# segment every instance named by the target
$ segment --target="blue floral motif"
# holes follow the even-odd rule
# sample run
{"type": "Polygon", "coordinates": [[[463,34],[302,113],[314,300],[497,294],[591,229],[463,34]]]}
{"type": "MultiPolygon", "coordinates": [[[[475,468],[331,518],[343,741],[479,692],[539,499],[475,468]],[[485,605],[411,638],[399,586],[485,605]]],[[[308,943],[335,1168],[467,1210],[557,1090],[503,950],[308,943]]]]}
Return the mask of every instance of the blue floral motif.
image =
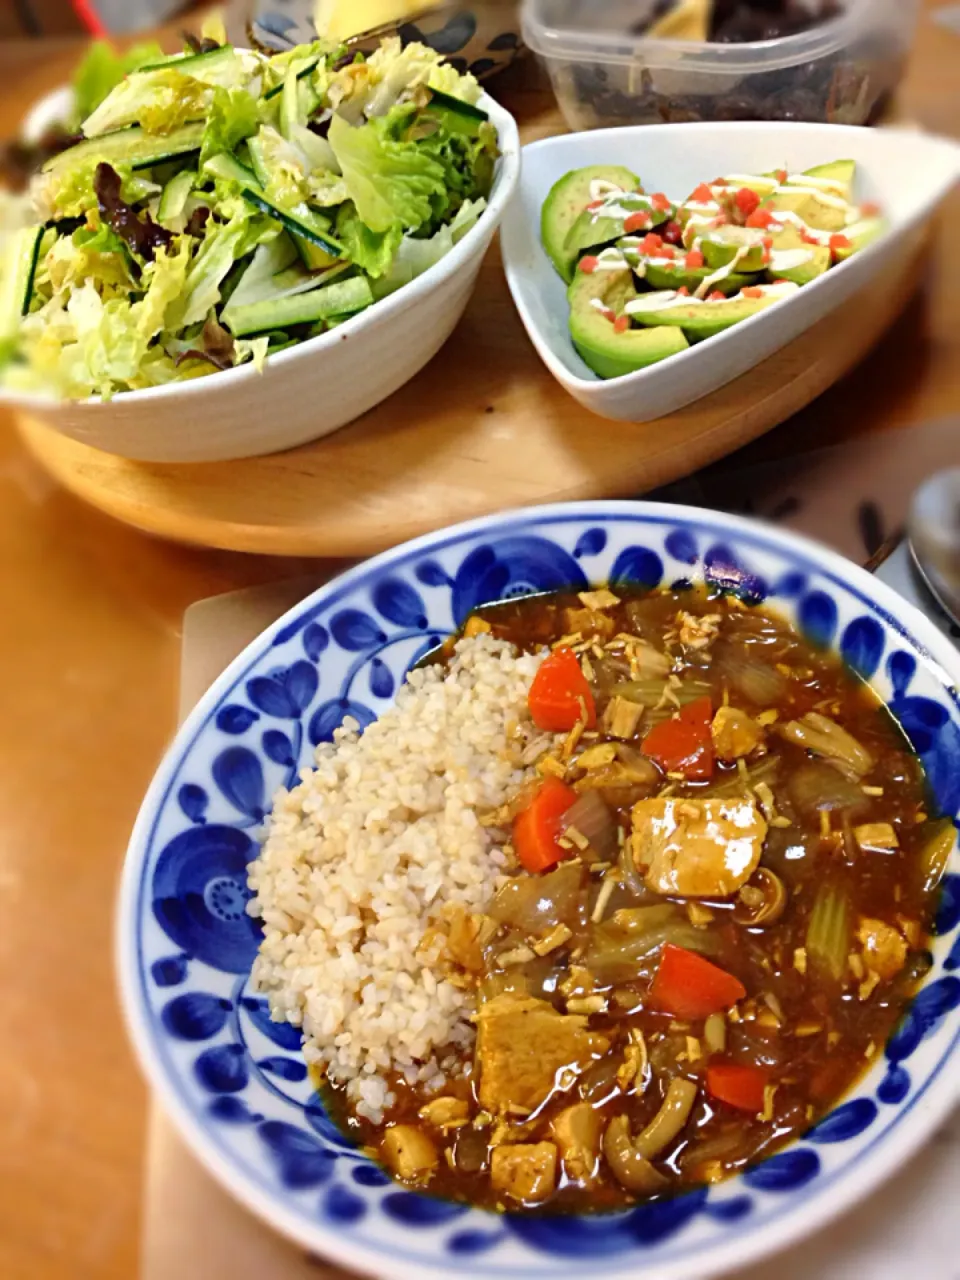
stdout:
{"type": "Polygon", "coordinates": [[[885,648],[885,636],[883,628],[875,618],[868,616],[860,616],[847,626],[842,635],[840,645],[841,653],[848,665],[866,679],[872,677],[878,669],[885,648]]]}
{"type": "Polygon", "coordinates": [[[689,529],[679,528],[671,531],[665,539],[665,546],[670,555],[680,562],[691,565],[697,562],[699,551],[696,537],[689,529]]]}
{"type": "Polygon", "coordinates": [[[265,755],[272,761],[282,766],[289,767],[295,764],[296,760],[292,743],[286,734],[278,730],[266,730],[262,738],[262,745],[265,755]]]}
{"type": "Polygon", "coordinates": [[[516,596],[565,589],[582,590],[587,587],[587,580],[578,562],[554,543],[540,537],[520,536],[504,538],[478,547],[469,553],[462,563],[453,583],[452,600],[453,617],[459,627],[476,608],[482,605],[516,596]]]}
{"type": "Polygon", "coordinates": [[[607,545],[607,534],[605,530],[597,527],[585,529],[578,539],[573,552],[575,558],[594,557],[600,555],[607,545]]]}
{"type": "Polygon", "coordinates": [[[369,678],[370,690],[374,697],[385,699],[392,697],[395,687],[393,676],[388,666],[381,659],[377,658],[371,662],[369,670],[369,678]]]}
{"type": "Polygon", "coordinates": [[[775,1192],[789,1192],[805,1186],[815,1178],[820,1170],[820,1159],[816,1152],[804,1147],[794,1147],[771,1157],[744,1174],[743,1181],[752,1189],[775,1192]]]}
{"type": "Polygon", "coordinates": [[[327,648],[330,642],[329,634],[325,627],[317,623],[311,623],[303,631],[303,647],[307,656],[312,662],[317,663],[321,655],[327,648]]]}
{"type": "Polygon", "coordinates": [[[224,706],[219,710],[216,717],[217,727],[224,733],[239,736],[245,733],[259,718],[259,714],[246,706],[235,704],[224,706]]]}
{"type": "Polygon", "coordinates": [[[204,1041],[212,1038],[220,1032],[226,1023],[233,1004],[229,1000],[200,992],[190,992],[172,999],[162,1010],[162,1023],[175,1038],[187,1041],[204,1041]]]}
{"type": "Polygon", "coordinates": [[[247,996],[241,999],[240,1006],[246,1016],[258,1031],[279,1047],[292,1051],[298,1050],[302,1042],[302,1035],[300,1029],[288,1023],[271,1020],[267,1000],[259,998],[247,996]]]}
{"type": "Polygon", "coordinates": [[[314,713],[310,721],[308,731],[309,740],[315,746],[322,742],[329,742],[333,740],[335,730],[340,727],[347,717],[351,717],[357,721],[362,729],[367,727],[375,718],[374,713],[361,703],[341,697],[322,704],[314,713]]]}
{"type": "Polygon", "coordinates": [[[199,1056],[194,1065],[195,1074],[205,1089],[217,1093],[238,1093],[246,1087],[249,1077],[244,1046],[237,1043],[231,1043],[206,1050],[199,1056]]]}
{"type": "Polygon", "coordinates": [[[372,592],[374,606],[382,616],[400,627],[424,630],[428,625],[424,602],[419,593],[402,579],[395,577],[387,577],[378,582],[372,592]]]}
{"type": "Polygon", "coordinates": [[[213,762],[212,773],[214,781],[225,798],[243,813],[258,822],[265,816],[264,803],[264,779],[260,760],[253,751],[245,747],[233,746],[222,751],[213,762]]]}
{"type": "Polygon", "coordinates": [[[661,558],[649,548],[641,547],[629,547],[619,554],[611,570],[609,580],[612,587],[617,588],[630,587],[649,590],[659,585],[663,579],[664,567],[661,558]]]}
{"type": "Polygon", "coordinates": [[[178,795],[178,803],[182,811],[191,822],[201,824],[205,822],[205,815],[209,801],[206,791],[201,787],[195,784],[186,783],[179,788],[178,795]]]}
{"type": "Polygon", "coordinates": [[[179,739],[162,798],[155,802],[142,852],[137,947],[123,958],[141,982],[134,1009],[201,1144],[214,1147],[251,1189],[313,1224],[378,1250],[388,1271],[393,1242],[434,1270],[492,1267],[517,1268],[546,1280],[559,1260],[579,1260],[586,1275],[614,1257],[620,1266],[654,1269],[661,1258],[700,1259],[714,1243],[741,1237],[824,1196],[831,1182],[850,1177],[921,1098],[960,1038],[960,874],[957,860],[944,880],[930,975],[887,1047],[885,1071],[870,1077],[798,1144],[751,1169],[732,1186],[699,1191],[598,1218],[495,1216],[397,1188],[334,1122],[308,1080],[297,1027],[271,1021],[266,1001],[246,988],[261,929],[248,912],[247,869],[272,788],[290,783],[310,745],[328,741],[347,714],[365,728],[395,693],[407,669],[431,651],[479,605],[524,594],[606,581],[655,586],[690,564],[683,585],[702,582],[752,601],[770,595],[820,643],[835,645],[851,665],[870,678],[921,753],[942,812],[960,811],[960,706],[921,647],[864,592],[723,516],[628,516],[623,507],[584,504],[573,518],[532,513],[443,536],[413,552],[400,549],[343,583],[323,588],[252,650],[244,673],[224,684],[206,718],[179,739]]]}
{"type": "Polygon", "coordinates": [[[299,1082],[305,1079],[307,1075],[307,1069],[302,1059],[298,1059],[279,1056],[272,1056],[257,1061],[258,1068],[289,1082],[299,1082]]]}
{"type": "Polygon", "coordinates": [[[864,1132],[875,1121],[877,1114],[876,1104],[870,1098],[857,1098],[842,1104],[827,1116],[807,1134],[807,1139],[815,1143],[828,1144],[848,1141],[864,1132]]]}
{"type": "Polygon", "coordinates": [[[769,594],[769,586],[762,576],[749,570],[730,546],[721,542],[710,547],[704,555],[704,576],[708,585],[732,594],[749,604],[761,604],[769,594]]]}
{"type": "Polygon", "coordinates": [[[810,592],[802,598],[798,612],[798,621],[801,629],[812,644],[825,649],[832,644],[838,624],[838,610],[834,599],[824,591],[816,590],[810,592]]]}
{"type": "Polygon", "coordinates": [[[160,855],[153,877],[153,911],[161,927],[183,951],[219,969],[234,973],[246,973],[253,961],[260,939],[259,925],[243,911],[226,913],[223,906],[225,895],[233,894],[238,902],[247,900],[246,867],[256,854],[256,847],[244,832],[232,827],[208,824],[186,830],[169,842],[160,855]]]}
{"type": "Polygon", "coordinates": [[[386,635],[373,619],[366,613],[358,609],[346,609],[335,614],[331,620],[331,630],[336,643],[343,649],[354,652],[359,652],[376,647],[386,641],[386,635]]]}
{"type": "Polygon", "coordinates": [[[283,1185],[293,1190],[307,1190],[326,1184],[333,1176],[338,1155],[325,1147],[295,1126],[279,1121],[266,1121],[259,1126],[257,1131],[277,1167],[283,1185]]]}
{"type": "Polygon", "coordinates": [[[338,1224],[351,1225],[360,1221],[367,1214],[367,1206],[364,1200],[345,1187],[333,1185],[323,1198],[322,1213],[338,1224]]]}
{"type": "Polygon", "coordinates": [[[381,1204],[384,1213],[396,1221],[418,1226],[436,1226],[446,1224],[462,1216],[469,1211],[465,1204],[439,1199],[425,1195],[396,1190],[384,1197],[381,1204]]]}

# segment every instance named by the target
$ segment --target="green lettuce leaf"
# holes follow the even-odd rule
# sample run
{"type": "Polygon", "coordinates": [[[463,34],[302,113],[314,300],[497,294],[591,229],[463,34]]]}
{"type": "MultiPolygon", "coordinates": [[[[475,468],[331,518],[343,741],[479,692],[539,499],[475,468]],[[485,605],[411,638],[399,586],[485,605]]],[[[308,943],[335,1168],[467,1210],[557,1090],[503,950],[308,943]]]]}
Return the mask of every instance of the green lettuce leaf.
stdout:
{"type": "Polygon", "coordinates": [[[337,238],[344,246],[347,258],[373,279],[377,279],[385,275],[390,269],[404,234],[402,225],[398,222],[393,223],[385,232],[373,232],[360,218],[354,205],[350,202],[342,206],[337,216],[335,232],[337,238]]]}
{"type": "Polygon", "coordinates": [[[117,53],[107,41],[95,41],[75,73],[73,81],[74,107],[70,123],[72,128],[78,129],[84,120],[93,113],[127,74],[164,56],[161,47],[154,42],[136,45],[124,54],[117,53]]]}
{"type": "Polygon", "coordinates": [[[178,70],[171,64],[155,70],[140,72],[122,81],[84,122],[83,130],[86,137],[93,137],[138,124],[151,133],[167,133],[188,122],[205,119],[213,94],[212,88],[201,81],[178,70]]]}
{"type": "Polygon", "coordinates": [[[366,62],[346,67],[331,77],[328,90],[331,105],[354,123],[364,117],[381,117],[387,115],[393,107],[416,96],[416,90],[422,86],[429,85],[472,104],[481,96],[480,86],[472,75],[462,75],[442,60],[442,56],[424,44],[415,42],[404,46],[398,36],[384,40],[366,62]]]}
{"type": "Polygon", "coordinates": [[[380,121],[374,121],[360,127],[354,127],[335,114],[331,123],[329,138],[351,198],[362,221],[374,232],[386,232],[397,222],[406,230],[414,230],[430,220],[434,211],[433,201],[443,201],[445,195],[444,166],[415,143],[397,142],[387,137],[380,121]]]}
{"type": "Polygon", "coordinates": [[[454,221],[429,238],[421,238],[408,235],[404,236],[395,254],[389,270],[373,284],[373,292],[377,299],[384,297],[409,283],[438,262],[458,243],[477,222],[486,207],[486,202],[482,199],[463,203],[454,221]]]}
{"type": "Polygon", "coordinates": [[[242,141],[256,133],[259,127],[259,110],[257,101],[244,89],[228,89],[217,86],[214,90],[202,141],[200,162],[201,166],[209,159],[220,153],[232,153],[242,141]]]}

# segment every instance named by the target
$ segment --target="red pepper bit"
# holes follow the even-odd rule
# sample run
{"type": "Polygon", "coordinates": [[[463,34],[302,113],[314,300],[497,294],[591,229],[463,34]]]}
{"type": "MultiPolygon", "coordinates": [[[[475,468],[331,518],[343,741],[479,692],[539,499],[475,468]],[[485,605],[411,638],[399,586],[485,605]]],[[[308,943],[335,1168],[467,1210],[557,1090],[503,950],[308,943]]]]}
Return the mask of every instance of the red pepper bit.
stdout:
{"type": "Polygon", "coordinates": [[[752,299],[764,297],[763,292],[761,288],[753,286],[749,286],[741,289],[741,296],[752,299]]]}
{"type": "Polygon", "coordinates": [[[679,222],[672,220],[667,222],[663,230],[663,239],[668,243],[678,246],[682,243],[683,230],[679,222]]]}
{"type": "Polygon", "coordinates": [[[840,251],[852,249],[852,243],[847,236],[841,234],[837,234],[830,237],[829,245],[832,255],[836,258],[840,251]]]}
{"type": "Polygon", "coordinates": [[[757,208],[747,219],[746,225],[749,227],[764,229],[768,228],[774,221],[774,216],[769,210],[762,208],[757,208]]]}
{"type": "Polygon", "coordinates": [[[672,203],[664,193],[660,192],[656,192],[651,197],[651,202],[654,208],[662,212],[672,209],[672,203]]]}
{"type": "Polygon", "coordinates": [[[708,301],[725,301],[726,297],[721,290],[713,290],[708,296],[708,301]]]}
{"type": "Polygon", "coordinates": [[[673,246],[665,244],[661,244],[661,247],[658,252],[658,256],[668,259],[675,259],[677,250],[673,246]]]}
{"type": "Polygon", "coordinates": [[[786,184],[789,175],[787,169],[781,169],[776,171],[775,175],[779,184],[782,185],[786,184]]]}
{"type": "Polygon", "coordinates": [[[620,334],[626,332],[630,327],[631,322],[629,316],[625,315],[615,318],[614,328],[616,333],[620,334]]]}
{"type": "Polygon", "coordinates": [[[605,203],[605,199],[598,199],[588,204],[586,207],[588,211],[592,211],[602,207],[605,203]]]}
{"type": "Polygon", "coordinates": [[[611,308],[604,308],[601,313],[611,324],[615,324],[617,317],[611,308]]]}
{"type": "Polygon", "coordinates": [[[642,210],[629,215],[624,222],[624,233],[631,234],[637,231],[647,229],[651,223],[650,215],[642,210]]]}
{"type": "Polygon", "coordinates": [[[716,186],[725,187],[729,185],[728,181],[723,177],[719,177],[714,179],[712,186],[716,186]]]}
{"type": "Polygon", "coordinates": [[[708,185],[704,183],[695,189],[690,198],[691,202],[702,203],[712,203],[714,199],[713,193],[708,185]]]}
{"type": "Polygon", "coordinates": [[[791,283],[785,279],[778,279],[772,282],[775,285],[785,285],[791,283]]]}
{"type": "Polygon", "coordinates": [[[704,255],[700,250],[694,249],[687,254],[685,260],[685,265],[688,270],[697,270],[703,267],[705,262],[704,255]]]}
{"type": "Polygon", "coordinates": [[[875,202],[867,202],[861,206],[861,212],[864,217],[877,217],[881,215],[882,211],[881,206],[875,202]]]}
{"type": "Polygon", "coordinates": [[[762,241],[763,245],[766,249],[772,249],[774,242],[772,236],[765,236],[762,241]]]}
{"type": "Polygon", "coordinates": [[[682,286],[677,290],[678,296],[690,297],[690,291],[687,286],[682,286]]]}
{"type": "Polygon", "coordinates": [[[800,233],[801,238],[804,243],[812,245],[819,245],[819,239],[805,230],[801,230],[800,233]]]}
{"type": "Polygon", "coordinates": [[[716,228],[726,225],[729,220],[726,214],[720,213],[714,220],[711,225],[716,228]]]}
{"type": "Polygon", "coordinates": [[[744,216],[748,217],[759,207],[760,201],[759,195],[753,189],[746,187],[742,187],[737,191],[734,199],[737,207],[744,216]]]}
{"type": "Polygon", "coordinates": [[[658,255],[663,248],[664,244],[663,239],[658,235],[654,233],[646,235],[640,247],[643,253],[652,256],[658,255]]]}
{"type": "Polygon", "coordinates": [[[599,260],[596,256],[588,255],[581,259],[579,265],[579,270],[587,274],[592,274],[599,268],[599,260]]]}

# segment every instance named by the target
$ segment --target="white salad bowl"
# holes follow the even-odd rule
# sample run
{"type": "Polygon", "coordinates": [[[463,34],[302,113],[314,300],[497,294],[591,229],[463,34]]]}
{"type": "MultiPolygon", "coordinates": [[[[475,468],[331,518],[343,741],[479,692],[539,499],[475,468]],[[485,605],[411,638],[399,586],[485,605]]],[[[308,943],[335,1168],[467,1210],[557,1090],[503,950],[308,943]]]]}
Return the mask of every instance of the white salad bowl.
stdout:
{"type": "Polygon", "coordinates": [[[888,254],[905,250],[960,178],[960,145],[913,130],[880,130],[832,125],[722,122],[617,128],[546,139],[524,147],[522,181],[505,219],[501,237],[508,282],[519,313],[536,350],[556,379],[585,407],[602,416],[623,421],[646,422],[678,410],[746,373],[863,289],[883,271],[888,254]],[[638,372],[604,382],[581,359],[569,337],[567,291],[540,242],[540,211],[553,184],[570,170],[593,164],[624,164],[639,175],[647,191],[663,191],[672,199],[684,199],[699,184],[723,173],[767,172],[786,167],[794,172],[843,158],[857,161],[856,201],[880,203],[890,225],[884,237],[788,298],[720,334],[638,372]]]}
{"type": "MultiPolygon", "coordinates": [[[[268,357],[261,373],[249,364],[186,382],[120,394],[105,402],[97,398],[74,402],[0,389],[0,403],[28,413],[67,436],[103,451],[141,461],[163,463],[196,463],[251,457],[292,448],[329,434],[376,406],[416,375],[440,349],[460,319],[472,294],[480,267],[519,179],[520,142],[514,118],[486,94],[479,101],[497,129],[501,155],[488,205],[476,224],[444,258],[404,287],[328,333],[268,357]]],[[[31,134],[62,116],[70,103],[68,91],[59,90],[36,107],[26,123],[31,134]]]]}
{"type": "Polygon", "coordinates": [[[273,1022],[249,975],[260,939],[260,924],[246,912],[247,873],[273,793],[290,784],[348,714],[365,727],[389,708],[408,668],[485,602],[588,584],[655,586],[697,581],[776,608],[814,642],[840,653],[893,712],[921,757],[940,810],[954,818],[960,809],[960,654],[930,621],[888,587],[840,556],[797,535],[720,513],[645,502],[579,502],[498,515],[428,535],[385,553],[320,588],[257,638],[208,691],[182,728],[146,796],[128,849],[118,910],[118,977],[130,1032],[151,1087],[197,1157],[238,1201],[300,1245],[354,1270],[392,1280],[706,1280],[801,1240],[899,1171],[960,1098],[960,854],[954,846],[943,884],[928,974],[897,1029],[851,1092],[801,1138],[730,1180],[610,1214],[498,1214],[399,1187],[333,1123],[304,1065],[297,1028],[273,1022]]]}

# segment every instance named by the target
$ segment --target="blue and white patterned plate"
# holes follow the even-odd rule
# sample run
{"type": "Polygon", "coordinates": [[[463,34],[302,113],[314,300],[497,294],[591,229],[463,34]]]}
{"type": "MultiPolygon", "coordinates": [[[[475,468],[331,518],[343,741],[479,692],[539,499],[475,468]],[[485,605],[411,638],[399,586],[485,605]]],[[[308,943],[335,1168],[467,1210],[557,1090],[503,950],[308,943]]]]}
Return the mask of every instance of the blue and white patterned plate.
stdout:
{"type": "Polygon", "coordinates": [[[503,1217],[401,1189],[347,1142],[329,1120],[304,1070],[295,1029],[270,1022],[265,1001],[249,989],[248,974],[258,943],[258,925],[245,914],[247,866],[275,788],[289,784],[347,713],[367,725],[389,704],[408,667],[484,602],[567,586],[628,581],[649,586],[705,580],[781,609],[817,643],[836,647],[872,683],[901,722],[921,756],[944,813],[960,810],[960,656],[930,622],[883,584],[835,554],[792,534],[700,509],[645,503],[586,502],[502,515],[427,536],[374,559],[319,590],[270,628],[233,663],[185,723],[147,795],[128,851],[119,910],[119,977],[130,1029],[148,1078],[193,1151],[235,1196],[276,1228],[318,1253],[380,1276],[544,1277],[707,1277],[797,1240],[859,1198],[899,1167],[947,1113],[960,1094],[960,856],[956,850],[942,891],[933,966],[911,1009],[862,1086],[801,1140],[732,1181],[610,1216],[503,1217]]]}

